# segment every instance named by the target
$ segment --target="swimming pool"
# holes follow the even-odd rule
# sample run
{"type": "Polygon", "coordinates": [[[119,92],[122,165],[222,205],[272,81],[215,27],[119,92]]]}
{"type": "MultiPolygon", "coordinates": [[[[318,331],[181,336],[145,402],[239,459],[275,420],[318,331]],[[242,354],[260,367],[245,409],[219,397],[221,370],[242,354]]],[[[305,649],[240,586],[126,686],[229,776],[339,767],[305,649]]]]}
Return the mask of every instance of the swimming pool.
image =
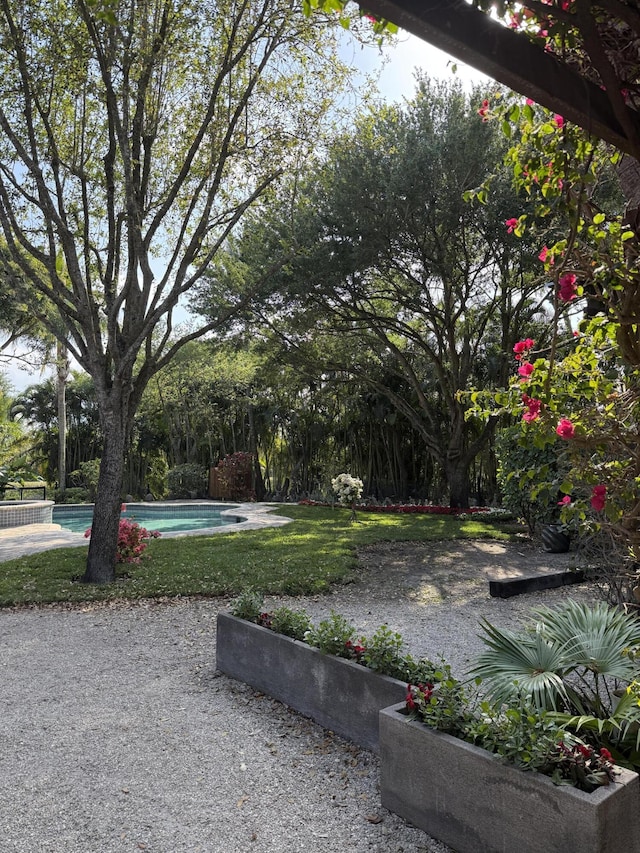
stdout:
{"type": "MultiPolygon", "coordinates": [[[[134,521],[149,530],[157,530],[161,533],[173,533],[218,527],[229,526],[244,521],[243,517],[235,515],[231,511],[238,508],[232,505],[205,502],[196,504],[164,503],[134,503],[126,505],[126,510],[121,513],[121,517],[134,521]]],[[[58,505],[53,507],[53,523],[58,524],[63,528],[78,533],[83,533],[91,526],[93,515],[93,505],[58,505]]]]}

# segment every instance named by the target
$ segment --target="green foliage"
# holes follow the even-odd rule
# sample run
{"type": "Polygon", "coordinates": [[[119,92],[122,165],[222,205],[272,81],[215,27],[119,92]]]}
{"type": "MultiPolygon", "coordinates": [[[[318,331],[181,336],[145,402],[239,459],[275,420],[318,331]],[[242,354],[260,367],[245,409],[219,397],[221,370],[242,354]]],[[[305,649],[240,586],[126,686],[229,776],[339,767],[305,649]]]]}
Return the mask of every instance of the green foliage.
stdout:
{"type": "Polygon", "coordinates": [[[410,666],[403,652],[404,646],[404,640],[400,634],[391,630],[387,625],[381,625],[376,631],[372,637],[362,641],[365,651],[361,661],[369,668],[391,677],[408,680],[404,677],[409,674],[410,666]]]}
{"type": "Polygon", "coordinates": [[[555,712],[548,714],[558,725],[605,744],[614,757],[616,763],[630,767],[637,772],[640,768],[640,681],[634,680],[623,691],[610,716],[596,716],[589,714],[572,714],[568,712],[555,712]]]}
{"type": "Polygon", "coordinates": [[[282,606],[273,610],[270,614],[271,629],[276,632],[300,641],[305,641],[307,634],[313,628],[308,614],[303,610],[295,610],[286,606],[282,606]]]}
{"type": "Polygon", "coordinates": [[[502,757],[507,761],[523,769],[544,772],[549,769],[552,757],[556,753],[558,741],[567,736],[560,726],[537,708],[523,700],[506,706],[498,707],[485,701],[480,704],[480,713],[466,729],[466,739],[475,744],[502,757]]]}
{"type": "Polygon", "coordinates": [[[59,489],[55,494],[55,501],[58,503],[72,504],[81,503],[87,503],[91,502],[91,497],[88,489],[81,487],[72,487],[66,489],[62,493],[59,489]]]}
{"type": "Polygon", "coordinates": [[[257,622],[263,609],[264,601],[263,595],[254,589],[248,588],[242,592],[230,602],[229,608],[232,615],[238,618],[251,622],[257,622]]]}
{"type": "Polygon", "coordinates": [[[525,520],[531,535],[540,529],[541,525],[557,521],[559,517],[558,500],[561,496],[560,488],[565,479],[570,467],[565,459],[564,448],[554,443],[539,446],[532,438],[532,429],[524,423],[501,429],[496,437],[496,453],[498,464],[498,482],[500,487],[503,507],[525,520]]]}
{"type": "Polygon", "coordinates": [[[446,678],[440,673],[436,673],[436,681],[408,686],[407,707],[412,717],[417,718],[428,726],[456,737],[464,738],[467,728],[473,719],[470,694],[462,683],[447,673],[446,678]]]}
{"type": "Polygon", "coordinates": [[[167,479],[170,496],[176,498],[190,498],[194,492],[198,496],[202,496],[206,490],[207,471],[203,466],[193,463],[186,463],[176,466],[168,471],[167,479]]]}
{"type": "Polygon", "coordinates": [[[146,477],[146,483],[151,493],[156,500],[160,500],[167,496],[168,490],[168,475],[169,469],[166,457],[163,451],[157,451],[149,455],[146,477]]]}
{"type": "Polygon", "coordinates": [[[347,621],[345,617],[331,610],[330,617],[319,622],[317,626],[311,627],[304,636],[305,642],[317,648],[324,653],[343,657],[348,656],[346,651],[348,643],[352,641],[355,635],[355,627],[347,621]]]}
{"type": "MultiPolygon", "coordinates": [[[[640,701],[638,649],[640,644],[640,622],[634,617],[600,602],[592,607],[571,601],[561,608],[538,607],[531,612],[536,624],[530,631],[515,633],[483,623],[484,640],[488,648],[479,657],[471,672],[485,681],[486,696],[495,704],[514,701],[531,702],[535,708],[549,712],[548,719],[556,725],[587,734],[591,740],[611,751],[618,762],[640,767],[640,701]],[[619,702],[613,686],[622,684],[622,697],[619,702]]],[[[580,756],[562,752],[556,757],[566,773],[584,773],[580,756]]]]}
{"type": "MultiPolygon", "coordinates": [[[[228,256],[212,276],[213,297],[203,294],[202,311],[216,306],[218,289],[241,269],[254,281],[280,257],[282,264],[273,278],[273,293],[261,312],[277,323],[278,334],[264,345],[278,348],[278,358],[309,375],[326,377],[337,388],[348,380],[365,386],[361,394],[375,401],[376,418],[371,418],[371,428],[380,429],[375,421],[396,419],[405,430],[393,430],[396,446],[405,439],[407,422],[425,450],[434,482],[447,483],[451,505],[468,505],[469,469],[478,453],[487,448],[495,424],[483,425],[474,417],[464,418],[467,405],[459,396],[477,377],[493,386],[506,378],[504,352],[538,313],[537,303],[530,299],[535,255],[507,234],[503,223],[510,207],[528,204],[503,179],[499,200],[483,206],[464,203],[462,194],[492,174],[504,149],[500,133],[490,126],[478,126],[475,105],[459,86],[435,83],[423,77],[412,102],[370,111],[358,118],[356,126],[333,141],[328,156],[310,164],[305,176],[293,178],[278,195],[278,204],[263,211],[229,247],[228,256]]],[[[349,420],[363,419],[350,401],[349,420]]]]}
{"type": "Polygon", "coordinates": [[[87,492],[90,501],[94,501],[96,496],[98,486],[100,470],[101,460],[98,458],[83,462],[77,470],[73,471],[69,474],[69,478],[81,488],[87,492]]]}

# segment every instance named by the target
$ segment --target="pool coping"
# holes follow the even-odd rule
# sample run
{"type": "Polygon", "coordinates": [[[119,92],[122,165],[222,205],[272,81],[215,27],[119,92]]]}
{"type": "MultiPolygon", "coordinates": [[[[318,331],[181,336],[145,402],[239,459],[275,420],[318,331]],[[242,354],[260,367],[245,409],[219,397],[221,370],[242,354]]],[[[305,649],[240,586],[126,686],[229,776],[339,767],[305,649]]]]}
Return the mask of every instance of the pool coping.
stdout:
{"type": "MultiPolygon", "coordinates": [[[[64,529],[58,524],[35,524],[0,529],[0,562],[21,556],[54,548],[87,545],[87,540],[82,533],[76,533],[64,529]]],[[[190,536],[206,536],[282,526],[292,521],[292,519],[274,514],[279,504],[267,503],[238,503],[229,503],[229,510],[222,510],[221,515],[241,517],[245,520],[229,526],[196,529],[191,531],[179,531],[161,534],[163,538],[174,538],[190,536]]],[[[176,506],[210,505],[214,503],[220,506],[224,501],[189,500],[159,502],[135,502],[136,506],[157,505],[161,503],[176,506]]]]}

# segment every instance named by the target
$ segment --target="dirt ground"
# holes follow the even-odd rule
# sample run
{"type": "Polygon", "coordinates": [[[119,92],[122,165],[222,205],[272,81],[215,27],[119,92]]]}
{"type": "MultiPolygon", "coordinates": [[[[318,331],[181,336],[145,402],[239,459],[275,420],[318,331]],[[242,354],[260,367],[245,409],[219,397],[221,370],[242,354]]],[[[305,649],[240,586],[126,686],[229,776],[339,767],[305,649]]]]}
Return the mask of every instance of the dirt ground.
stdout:
{"type": "Polygon", "coordinates": [[[546,554],[539,545],[524,539],[520,541],[502,542],[490,540],[461,540],[441,542],[400,543],[396,542],[379,543],[358,549],[358,561],[362,569],[356,584],[364,594],[388,598],[389,594],[406,597],[410,600],[435,603],[449,599],[468,598],[471,589],[482,589],[485,594],[490,580],[525,577],[575,569],[575,554],[546,554]]]}

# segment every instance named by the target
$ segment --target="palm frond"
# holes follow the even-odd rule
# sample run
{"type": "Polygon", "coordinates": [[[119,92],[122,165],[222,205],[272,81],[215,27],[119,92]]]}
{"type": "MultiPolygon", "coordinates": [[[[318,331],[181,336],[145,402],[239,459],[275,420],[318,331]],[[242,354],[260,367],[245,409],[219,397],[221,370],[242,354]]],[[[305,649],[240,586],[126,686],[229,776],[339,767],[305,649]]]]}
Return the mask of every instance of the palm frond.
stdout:
{"type": "Polygon", "coordinates": [[[576,668],[583,667],[593,673],[629,681],[637,675],[640,668],[629,651],[640,644],[640,620],[601,602],[589,606],[575,601],[570,601],[561,608],[537,607],[532,610],[533,617],[537,620],[536,631],[553,644],[560,644],[567,658],[571,660],[576,668]]]}
{"type": "Polygon", "coordinates": [[[563,678],[566,660],[562,649],[547,640],[539,633],[532,635],[518,635],[506,629],[500,629],[483,619],[481,626],[484,632],[482,639],[488,647],[478,658],[470,673],[486,682],[486,695],[493,702],[504,702],[515,696],[529,697],[537,707],[555,709],[561,704],[567,705],[569,700],[563,678]]]}

